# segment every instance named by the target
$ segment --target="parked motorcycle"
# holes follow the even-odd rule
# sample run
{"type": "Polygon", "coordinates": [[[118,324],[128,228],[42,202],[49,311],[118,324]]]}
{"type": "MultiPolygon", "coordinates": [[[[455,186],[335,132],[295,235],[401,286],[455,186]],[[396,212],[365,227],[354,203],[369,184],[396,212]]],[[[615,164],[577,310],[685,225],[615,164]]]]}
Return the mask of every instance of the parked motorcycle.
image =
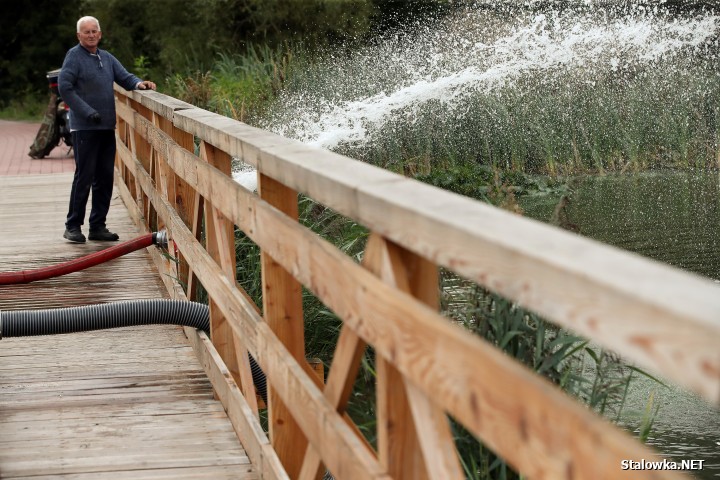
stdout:
{"type": "Polygon", "coordinates": [[[48,155],[53,149],[59,145],[61,141],[70,148],[72,148],[72,137],[68,122],[69,108],[61,98],[58,88],[58,80],[60,69],[47,72],[50,92],[50,98],[43,121],[40,127],[33,143],[30,147],[29,155],[33,158],[40,159],[48,155]]]}

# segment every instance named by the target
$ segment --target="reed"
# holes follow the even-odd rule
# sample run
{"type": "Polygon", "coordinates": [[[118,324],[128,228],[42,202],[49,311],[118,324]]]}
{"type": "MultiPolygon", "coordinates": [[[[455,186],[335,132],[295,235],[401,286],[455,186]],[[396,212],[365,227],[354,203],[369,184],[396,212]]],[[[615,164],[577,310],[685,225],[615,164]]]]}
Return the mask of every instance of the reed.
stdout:
{"type": "MultiPolygon", "coordinates": [[[[439,284],[441,312],[470,332],[483,338],[579,399],[600,414],[618,423],[628,386],[633,376],[645,372],[626,366],[615,356],[590,346],[587,341],[560,329],[536,315],[478,285],[442,269],[439,284]]],[[[356,261],[360,263],[368,233],[366,228],[302,195],[299,202],[301,223],[332,243],[356,261]]],[[[303,288],[303,302],[305,322],[306,354],[318,358],[329,368],[342,324],[341,320],[309,291],[303,288]]],[[[456,443],[467,478],[474,479],[515,479],[521,477],[458,424],[451,421],[456,443]]],[[[375,355],[370,348],[363,358],[361,370],[348,406],[348,413],[372,445],[376,443],[375,386],[375,355]]],[[[259,248],[241,232],[236,231],[237,280],[258,305],[262,304],[259,248]]],[[[657,409],[648,411],[638,432],[647,438],[657,409]]],[[[490,172],[486,174],[496,182],[498,177],[490,172]]],[[[626,425],[632,431],[636,426],[626,425]]]]}
{"type": "Polygon", "coordinates": [[[201,61],[196,68],[183,73],[178,73],[166,79],[168,93],[192,104],[241,121],[261,115],[272,99],[283,87],[286,80],[305,60],[306,51],[301,44],[285,45],[273,48],[265,45],[249,45],[243,53],[220,52],[208,68],[201,61]]]}
{"type": "Polygon", "coordinates": [[[289,81],[265,117],[258,119],[262,127],[387,168],[400,170],[408,159],[425,159],[429,169],[442,168],[448,163],[475,163],[489,167],[553,175],[662,167],[713,168],[717,165],[718,111],[720,53],[715,16],[709,11],[705,19],[657,8],[559,8],[551,1],[534,9],[504,4],[495,8],[468,8],[464,13],[407,37],[384,39],[347,55],[333,50],[289,81]],[[625,38],[627,44],[617,45],[617,37],[625,38]]]}
{"type": "MultiPolygon", "coordinates": [[[[572,75],[558,75],[569,70],[551,67],[491,89],[477,88],[463,91],[461,109],[437,99],[402,105],[376,123],[366,123],[363,139],[350,136],[332,146],[336,151],[461,194],[519,212],[516,197],[529,193],[564,193],[568,187],[562,176],[580,173],[661,167],[710,168],[717,166],[719,132],[717,122],[720,82],[717,75],[718,59],[704,51],[689,51],[684,60],[675,56],[623,70],[572,69],[572,75]]],[[[192,94],[199,89],[206,108],[313,143],[313,137],[302,137],[303,129],[335,108],[360,109],[360,115],[373,116],[363,106],[379,96],[378,91],[392,84],[390,77],[404,69],[388,61],[379,66],[386,69],[379,73],[367,70],[378,54],[349,60],[336,52],[322,60],[292,50],[259,48],[242,55],[220,55],[209,73],[188,75],[177,80],[178,90],[192,94]],[[297,100],[306,96],[324,102],[319,110],[297,100]]],[[[622,412],[629,383],[642,372],[624,364],[621,360],[475,284],[443,270],[440,285],[442,312],[587,404],[591,408],[617,423],[622,412]]],[[[359,262],[368,233],[365,228],[308,198],[300,197],[300,222],[359,262]]],[[[303,290],[307,355],[320,358],[329,366],[342,322],[310,292],[303,290]]],[[[457,424],[452,423],[467,478],[521,478],[501,460],[457,424]]],[[[349,413],[371,443],[375,441],[374,354],[368,350],[349,405],[349,413]]],[[[257,303],[261,305],[259,249],[244,235],[236,233],[237,279],[257,303]]],[[[645,421],[639,428],[640,437],[647,438],[657,406],[651,402],[645,421]]]]}
{"type": "Polygon", "coordinates": [[[408,158],[427,158],[431,170],[442,167],[442,163],[472,164],[539,174],[560,175],[666,167],[685,168],[712,168],[716,167],[718,106],[716,100],[720,94],[720,82],[716,73],[688,66],[673,73],[675,83],[672,87],[661,82],[669,73],[662,67],[635,79],[606,78],[589,85],[583,82],[559,84],[554,81],[531,85],[527,89],[514,87],[491,95],[480,93],[468,100],[468,108],[462,117],[444,115],[434,104],[415,110],[413,123],[390,120],[371,133],[374,141],[362,144],[350,143],[340,144],[335,150],[385,168],[395,169],[408,158]],[[682,91],[681,95],[674,93],[677,87],[682,91]]]}

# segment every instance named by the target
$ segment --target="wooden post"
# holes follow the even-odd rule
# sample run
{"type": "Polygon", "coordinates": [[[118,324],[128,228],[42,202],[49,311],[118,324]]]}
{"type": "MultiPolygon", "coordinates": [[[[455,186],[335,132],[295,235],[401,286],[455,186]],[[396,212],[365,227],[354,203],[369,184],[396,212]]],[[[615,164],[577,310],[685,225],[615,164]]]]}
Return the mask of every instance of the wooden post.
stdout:
{"type": "MultiPolygon", "coordinates": [[[[150,144],[142,136],[139,132],[134,131],[135,147],[135,151],[133,152],[142,165],[146,172],[153,176],[153,162],[152,160],[153,150],[150,144]]],[[[154,226],[154,210],[147,197],[140,188],[139,194],[139,204],[145,218],[146,224],[151,230],[154,226]]],[[[131,101],[131,105],[134,110],[143,117],[152,122],[152,111],[146,107],[135,101],[131,101]]]]}
{"type": "MultiPolygon", "coordinates": [[[[117,129],[116,128],[117,141],[126,146],[128,145],[127,138],[128,132],[127,134],[128,127],[127,122],[118,114],[116,115],[117,129]]],[[[128,176],[127,169],[124,163],[120,158],[119,153],[116,153],[115,162],[115,168],[120,174],[122,182],[128,187],[128,176]]],[[[122,100],[116,98],[116,102],[121,102],[122,100]]]]}
{"type": "MultiPolygon", "coordinates": [[[[422,392],[409,383],[391,362],[382,357],[376,356],[377,384],[377,405],[378,451],[379,460],[392,478],[413,480],[418,479],[463,479],[463,472],[458,459],[448,421],[444,413],[430,402],[422,392]]],[[[412,295],[429,306],[438,308],[438,271],[434,264],[374,233],[368,241],[363,264],[385,282],[412,295]]]]}
{"type": "MultiPolygon", "coordinates": [[[[133,155],[136,153],[136,141],[135,143],[136,134],[129,124],[124,121],[118,125],[124,127],[120,132],[120,137],[123,142],[128,148],[133,155]]],[[[129,171],[123,162],[121,162],[125,177],[125,182],[129,190],[134,196],[135,203],[140,207],[141,213],[143,209],[142,209],[140,201],[140,188],[135,178],[129,171]]],[[[131,99],[123,95],[122,99],[123,99],[122,103],[132,108],[131,99]]],[[[118,163],[117,154],[116,155],[116,164],[118,163]]]]}
{"type": "MultiPolygon", "coordinates": [[[[193,191],[193,203],[191,231],[196,239],[200,240],[202,229],[204,205],[204,198],[200,195],[193,191]]],[[[198,280],[192,269],[192,266],[188,264],[187,271],[187,296],[189,300],[193,301],[197,300],[198,280]]],[[[181,279],[183,272],[181,269],[181,279]]]]}
{"type": "MultiPolygon", "coordinates": [[[[168,200],[174,206],[180,217],[199,240],[202,226],[202,214],[204,207],[203,199],[181,178],[170,170],[168,178],[168,200]]],[[[194,136],[174,126],[171,121],[160,116],[159,126],[166,133],[181,147],[191,152],[195,150],[194,136]]],[[[178,270],[180,283],[186,287],[186,296],[191,300],[197,300],[197,282],[186,259],[178,251],[178,270]]],[[[175,248],[171,248],[171,253],[175,248]]]]}
{"type": "MultiPolygon", "coordinates": [[[[166,158],[157,151],[153,149],[154,159],[156,166],[157,180],[156,184],[159,188],[163,196],[173,208],[177,211],[177,207],[175,199],[175,174],[169,166],[166,158]]],[[[171,129],[172,125],[169,120],[155,113],[152,116],[153,125],[166,132],[171,129]]],[[[163,219],[158,218],[157,223],[157,231],[166,227],[163,219]]]]}
{"type": "MultiPolygon", "coordinates": [[[[261,255],[263,307],[264,318],[277,336],[301,366],[306,363],[304,345],[304,324],[302,304],[302,292],[300,284],[270,256],[263,251],[261,255]]],[[[290,478],[297,478],[301,468],[307,440],[285,405],[281,401],[271,386],[268,390],[269,427],[271,441],[290,478]]],[[[293,219],[297,220],[298,216],[297,192],[266,176],[259,174],[258,188],[261,198],[280,210],[293,219]]]]}
{"type": "MultiPolygon", "coordinates": [[[[343,325],[338,340],[327,382],[323,392],[325,396],[331,404],[340,414],[344,414],[358,373],[366,346],[365,342],[349,327],[343,325]]],[[[323,473],[320,453],[309,444],[306,449],[299,477],[300,480],[312,480],[322,478],[323,473]]]]}
{"type": "MultiPolygon", "coordinates": [[[[226,275],[234,282],[236,261],[235,256],[234,227],[206,198],[205,205],[205,215],[207,250],[210,255],[221,267],[226,275]]],[[[232,331],[222,313],[215,302],[209,298],[211,340],[223,360],[237,383],[241,383],[232,331]]],[[[215,149],[212,145],[202,142],[200,146],[200,154],[201,158],[225,173],[229,175],[231,171],[231,157],[224,152],[215,149]]]]}
{"type": "MultiPolygon", "coordinates": [[[[153,148],[152,153],[152,158],[155,172],[156,184],[165,200],[177,211],[177,206],[175,202],[175,181],[176,175],[170,167],[164,151],[159,151],[153,148]]],[[[159,129],[166,132],[172,129],[172,125],[171,121],[154,112],[152,118],[153,125],[159,129]]],[[[178,265],[165,256],[161,256],[163,262],[164,261],[169,271],[174,272],[177,280],[180,281],[179,274],[178,265]]],[[[165,220],[155,213],[156,220],[153,225],[152,218],[150,221],[151,230],[156,231],[160,231],[165,228],[165,220]]],[[[170,243],[168,247],[169,252],[175,252],[173,240],[169,239],[170,243]]]]}

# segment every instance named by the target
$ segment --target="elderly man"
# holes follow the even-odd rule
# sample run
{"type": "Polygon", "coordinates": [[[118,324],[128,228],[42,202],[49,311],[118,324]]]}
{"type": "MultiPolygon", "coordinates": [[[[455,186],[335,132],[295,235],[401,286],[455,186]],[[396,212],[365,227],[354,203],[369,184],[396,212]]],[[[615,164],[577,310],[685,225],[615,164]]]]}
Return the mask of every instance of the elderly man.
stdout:
{"type": "Polygon", "coordinates": [[[116,146],[114,129],[116,124],[113,81],[127,90],[157,88],[153,82],[142,80],[126,70],[118,60],[108,52],[97,48],[102,36],[98,19],[87,16],[79,19],[77,23],[77,37],[80,43],[67,52],[59,77],[59,88],[61,96],[70,108],[70,121],[76,166],[63,237],[72,242],[82,243],[87,241],[80,228],[84,224],[86,205],[92,188],[92,204],[89,220],[89,240],[116,241],[120,237],[106,228],[106,219],[112,195],[116,146]]]}

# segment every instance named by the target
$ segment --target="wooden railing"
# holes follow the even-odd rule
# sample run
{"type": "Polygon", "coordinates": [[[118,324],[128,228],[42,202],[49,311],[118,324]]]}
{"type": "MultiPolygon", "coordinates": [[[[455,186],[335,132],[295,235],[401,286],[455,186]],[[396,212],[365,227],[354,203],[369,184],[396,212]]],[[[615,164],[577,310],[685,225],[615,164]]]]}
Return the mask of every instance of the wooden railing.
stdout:
{"type": "MultiPolygon", "coordinates": [[[[212,345],[203,334],[186,329],[252,461],[266,478],[317,478],[323,465],[337,478],[463,478],[447,419],[449,414],[527,478],[622,478],[621,460],[658,460],[652,451],[513,359],[438,313],[438,269],[439,265],[496,292],[530,310],[702,395],[710,404],[720,405],[720,287],[706,280],[336,154],[299,143],[189,105],[156,92],[117,92],[119,189],[133,216],[145,229],[166,227],[172,240],[169,254],[179,258],[179,271],[168,257],[154,254],[169,289],[179,298],[194,298],[199,280],[211,301],[212,345]],[[361,265],[297,222],[299,192],[369,228],[371,233],[361,265]],[[301,284],[307,288],[344,321],[325,384],[305,360],[301,284]],[[377,447],[371,448],[344,412],[365,346],[373,347],[377,364],[377,447]],[[256,306],[235,280],[234,227],[247,234],[261,249],[263,306],[256,306]],[[258,407],[251,381],[247,351],[259,362],[272,388],[268,404],[269,442],[258,421],[258,407]],[[258,195],[237,184],[229,175],[233,156],[257,168],[258,195]],[[181,289],[174,276],[188,283],[181,289]]],[[[632,471],[633,478],[679,478],[683,474],[669,471],[632,471]]]]}

